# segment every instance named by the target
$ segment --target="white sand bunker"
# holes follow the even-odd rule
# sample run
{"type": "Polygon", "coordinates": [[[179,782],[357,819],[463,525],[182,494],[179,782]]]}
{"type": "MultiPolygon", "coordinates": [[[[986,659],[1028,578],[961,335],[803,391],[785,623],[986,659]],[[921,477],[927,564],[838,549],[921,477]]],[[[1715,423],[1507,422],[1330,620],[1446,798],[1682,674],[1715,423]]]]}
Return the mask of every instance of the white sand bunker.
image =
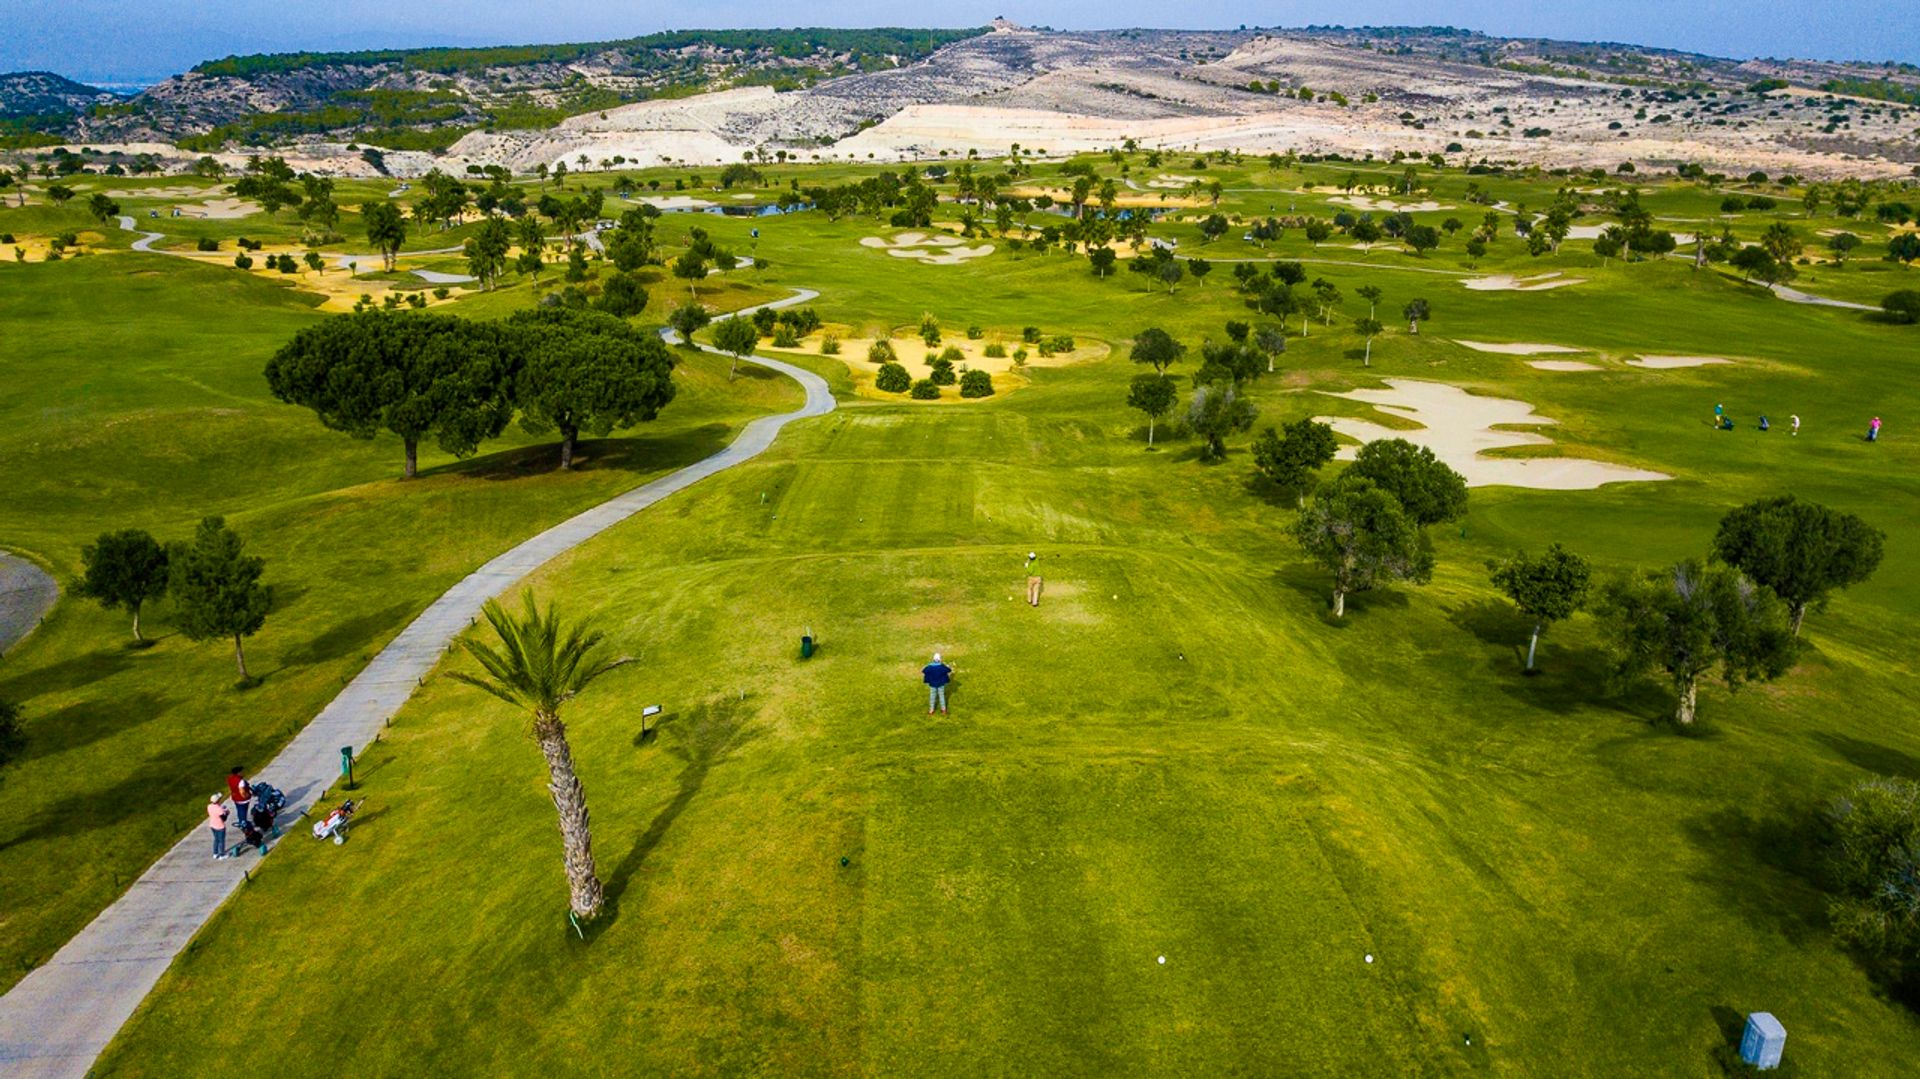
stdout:
{"type": "Polygon", "coordinates": [[[1630,366],[1652,369],[1672,369],[1687,368],[1711,365],[1730,364],[1736,361],[1723,357],[1688,355],[1642,355],[1626,361],[1630,366]]]}
{"type": "Polygon", "coordinates": [[[1455,343],[1476,351],[1510,355],[1562,354],[1583,352],[1588,350],[1561,345],[1534,343],[1493,343],[1461,339],[1456,339],[1455,343]]]}
{"type": "MultiPolygon", "coordinates": [[[[1664,474],[1583,458],[1526,458],[1485,456],[1483,451],[1521,446],[1552,445],[1552,440],[1535,433],[1494,429],[1499,427],[1548,425],[1557,421],[1536,414],[1531,405],[1523,401],[1474,395],[1450,384],[1422,380],[1388,379],[1386,389],[1362,389],[1334,395],[1369,403],[1385,413],[1425,425],[1415,430],[1398,430],[1353,417],[1317,417],[1339,432],[1364,442],[1397,437],[1431,449],[1441,460],[1461,474],[1470,486],[1502,485],[1551,490],[1584,490],[1610,483],[1669,479],[1664,474]]],[[[1351,460],[1358,447],[1343,447],[1338,456],[1351,460]]]]}
{"type": "Polygon", "coordinates": [[[1599,365],[1577,360],[1529,360],[1526,364],[1533,368],[1546,371],[1567,372],[1598,371],[1603,369],[1599,365]]]}
{"type": "Polygon", "coordinates": [[[1178,189],[1186,187],[1198,181],[1197,177],[1174,174],[1162,174],[1156,179],[1148,181],[1146,186],[1150,188],[1178,189]]]}
{"type": "Polygon", "coordinates": [[[717,205],[708,200],[685,195],[672,195],[670,196],[642,196],[628,201],[648,204],[662,210],[697,210],[717,205]]]}
{"type": "Polygon", "coordinates": [[[129,199],[190,199],[205,193],[209,188],[187,185],[172,185],[174,186],[127,188],[120,192],[121,197],[129,199]]]}
{"type": "Polygon", "coordinates": [[[1461,283],[1468,289],[1478,291],[1541,291],[1584,283],[1584,279],[1564,278],[1558,271],[1524,278],[1503,274],[1465,280],[1461,283]]]}
{"type": "Polygon", "coordinates": [[[239,219],[261,212],[261,207],[256,203],[242,199],[230,197],[208,199],[197,205],[180,203],[177,207],[183,215],[214,219],[239,219]]]}
{"type": "Polygon", "coordinates": [[[1454,205],[1443,204],[1430,200],[1403,203],[1390,199],[1377,199],[1362,195],[1341,195],[1328,198],[1327,202],[1347,205],[1363,211],[1372,212],[1432,212],[1456,209],[1454,205]]]}
{"type": "Polygon", "coordinates": [[[890,240],[880,237],[866,237],[859,240],[862,246],[885,250],[891,256],[918,260],[929,264],[946,265],[956,264],[991,254],[995,249],[993,244],[967,246],[958,238],[942,234],[928,234],[917,232],[902,232],[890,240]]]}

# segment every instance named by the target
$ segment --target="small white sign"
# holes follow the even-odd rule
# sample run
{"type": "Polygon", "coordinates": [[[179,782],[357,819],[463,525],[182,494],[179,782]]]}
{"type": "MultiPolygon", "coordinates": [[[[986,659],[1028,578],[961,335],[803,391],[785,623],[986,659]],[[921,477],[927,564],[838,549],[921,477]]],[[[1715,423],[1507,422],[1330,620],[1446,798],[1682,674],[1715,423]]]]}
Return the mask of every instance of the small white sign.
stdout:
{"type": "Polygon", "coordinates": [[[662,706],[657,705],[647,706],[643,708],[643,719],[658,715],[662,710],[662,706]]]}

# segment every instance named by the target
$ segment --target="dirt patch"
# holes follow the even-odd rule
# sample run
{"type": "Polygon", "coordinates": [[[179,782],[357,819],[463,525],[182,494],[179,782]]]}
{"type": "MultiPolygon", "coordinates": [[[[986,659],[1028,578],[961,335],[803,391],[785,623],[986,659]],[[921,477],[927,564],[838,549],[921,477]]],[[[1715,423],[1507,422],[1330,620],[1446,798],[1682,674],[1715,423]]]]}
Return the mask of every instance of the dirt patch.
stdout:
{"type": "MultiPolygon", "coordinates": [[[[1413,429],[1397,429],[1355,417],[1318,417],[1340,433],[1364,442],[1397,437],[1430,448],[1439,458],[1462,475],[1470,486],[1502,485],[1551,490],[1590,490],[1608,483],[1662,480],[1671,478],[1663,474],[1584,458],[1560,457],[1491,457],[1485,451],[1524,446],[1552,445],[1551,438],[1510,428],[1550,425],[1558,421],[1537,414],[1525,401],[1474,395],[1450,384],[1413,379],[1388,379],[1385,388],[1356,390],[1334,395],[1370,404],[1389,417],[1422,425],[1413,429]]],[[[1358,447],[1347,446],[1338,451],[1342,459],[1352,459],[1358,447]]]]}
{"type": "Polygon", "coordinates": [[[1546,371],[1569,372],[1597,371],[1604,369],[1597,365],[1583,361],[1571,360],[1531,360],[1526,363],[1533,368],[1546,371]]]}
{"type": "Polygon", "coordinates": [[[1492,343],[1461,339],[1456,339],[1455,343],[1476,351],[1509,355],[1563,354],[1584,352],[1589,350],[1559,345],[1535,343],[1492,343]]]}
{"type": "Polygon", "coordinates": [[[1523,278],[1505,274],[1470,279],[1460,282],[1468,289],[1478,291],[1542,291],[1584,283],[1584,279],[1563,277],[1558,271],[1523,278]]]}
{"type": "Polygon", "coordinates": [[[1625,361],[1631,366],[1657,370],[1690,368],[1703,366],[1729,364],[1736,361],[1722,357],[1686,355],[1642,355],[1625,361]]]}

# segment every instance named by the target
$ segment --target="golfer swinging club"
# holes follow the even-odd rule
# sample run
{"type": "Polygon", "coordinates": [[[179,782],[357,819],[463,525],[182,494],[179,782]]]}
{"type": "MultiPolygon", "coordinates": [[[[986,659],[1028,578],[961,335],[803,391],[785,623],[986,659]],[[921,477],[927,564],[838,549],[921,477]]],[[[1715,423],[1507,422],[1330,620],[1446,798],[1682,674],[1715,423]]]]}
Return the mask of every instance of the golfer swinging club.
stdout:
{"type": "Polygon", "coordinates": [[[1030,606],[1037,607],[1039,602],[1043,586],[1043,578],[1032,571],[1033,564],[1037,559],[1037,552],[1030,552],[1027,557],[1026,566],[1028,574],[1026,584],[1026,599],[1030,606]]]}
{"type": "Polygon", "coordinates": [[[932,715],[936,709],[942,714],[947,714],[947,688],[953,674],[953,669],[942,661],[941,653],[935,652],[931,662],[922,669],[923,680],[929,688],[929,705],[928,714],[932,715]]]}

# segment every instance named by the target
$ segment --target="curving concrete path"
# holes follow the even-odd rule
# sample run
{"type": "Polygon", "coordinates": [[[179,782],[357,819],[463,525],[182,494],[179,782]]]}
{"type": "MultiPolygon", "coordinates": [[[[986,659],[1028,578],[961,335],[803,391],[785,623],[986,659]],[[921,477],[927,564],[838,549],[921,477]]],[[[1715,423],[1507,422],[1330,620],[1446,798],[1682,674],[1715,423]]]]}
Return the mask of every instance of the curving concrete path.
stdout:
{"type": "Polygon", "coordinates": [[[33,562],[0,550],[0,657],[34,629],[58,599],[59,589],[54,579],[33,562]]]}
{"type": "MultiPolygon", "coordinates": [[[[163,855],[117,900],[51,958],[0,998],[0,1073],[12,1079],[81,1079],[191,938],[242,882],[253,855],[213,862],[207,831],[199,826],[163,855]]],[[[489,561],[439,597],[387,646],[257,775],[287,793],[290,821],[323,794],[339,773],[340,746],[365,747],[479,614],[484,602],[509,590],[540,566],[666,497],[762,453],[787,423],[832,412],[836,404],[826,381],[811,372],[772,358],[745,358],[797,380],[806,392],[803,406],[792,412],[753,419],[730,445],[703,460],[617,496],[544,531],[489,561]]],[[[813,300],[819,293],[801,288],[792,296],[760,306],[778,308],[813,300]]],[[[218,789],[222,777],[208,776],[208,790],[218,789]]]]}

